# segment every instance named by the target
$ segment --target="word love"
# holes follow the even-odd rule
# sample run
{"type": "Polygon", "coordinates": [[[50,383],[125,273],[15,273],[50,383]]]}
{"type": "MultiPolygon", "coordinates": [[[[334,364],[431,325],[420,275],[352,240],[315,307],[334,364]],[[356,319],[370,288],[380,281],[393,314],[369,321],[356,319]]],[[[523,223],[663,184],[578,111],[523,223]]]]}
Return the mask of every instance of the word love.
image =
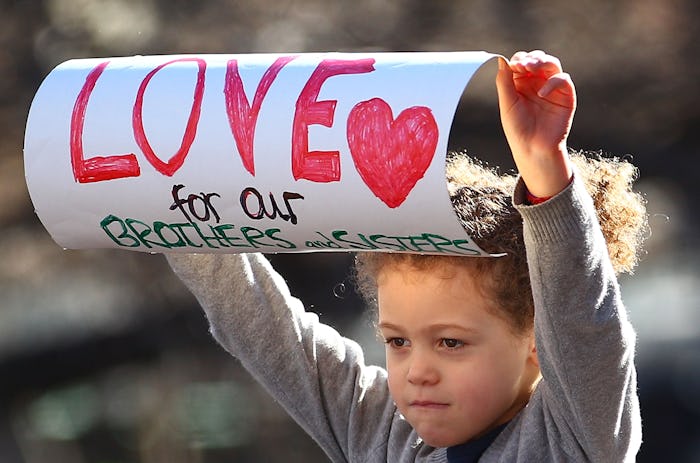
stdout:
{"type": "MultiPolygon", "coordinates": [[[[383,99],[377,97],[355,104],[349,112],[346,123],[347,144],[356,170],[369,189],[391,209],[401,205],[431,164],[438,142],[438,126],[430,108],[423,106],[406,107],[395,117],[391,106],[383,99]]],[[[205,93],[207,61],[197,57],[181,57],[158,65],[143,78],[135,94],[131,122],[133,137],[145,160],[161,175],[172,176],[182,167],[196,138],[205,93]],[[197,71],[191,106],[179,147],[166,161],[167,155],[155,153],[144,127],[144,96],[155,75],[167,67],[184,63],[195,63],[197,71]]],[[[341,181],[340,150],[309,150],[309,128],[315,124],[330,128],[334,126],[337,100],[319,100],[319,95],[325,82],[334,76],[366,74],[375,71],[375,58],[357,59],[323,59],[316,66],[297,97],[291,122],[291,172],[294,179],[322,183],[341,181]]],[[[276,59],[259,79],[251,102],[246,94],[237,58],[227,61],[223,87],[225,115],[243,167],[253,177],[256,173],[254,143],[259,114],[268,92],[288,63],[298,56],[283,56],[276,59]]],[[[78,184],[141,176],[141,166],[135,153],[118,154],[98,153],[86,158],[83,146],[84,127],[88,104],[102,74],[110,63],[109,59],[94,67],[87,76],[74,104],[70,124],[70,152],[73,176],[78,184]]]]}

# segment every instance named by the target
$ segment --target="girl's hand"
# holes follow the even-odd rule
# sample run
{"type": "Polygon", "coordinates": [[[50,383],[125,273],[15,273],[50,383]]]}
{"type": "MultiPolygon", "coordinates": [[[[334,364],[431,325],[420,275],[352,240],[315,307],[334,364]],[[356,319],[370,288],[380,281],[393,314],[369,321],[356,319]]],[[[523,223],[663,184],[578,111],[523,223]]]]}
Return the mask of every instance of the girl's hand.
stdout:
{"type": "Polygon", "coordinates": [[[563,190],[571,180],[572,170],[567,151],[567,140],[576,106],[576,95],[573,83],[569,75],[563,72],[560,60],[539,50],[527,53],[518,51],[509,62],[499,58],[499,69],[497,77],[497,86],[502,124],[517,167],[530,193],[538,197],[551,197],[563,190]]]}

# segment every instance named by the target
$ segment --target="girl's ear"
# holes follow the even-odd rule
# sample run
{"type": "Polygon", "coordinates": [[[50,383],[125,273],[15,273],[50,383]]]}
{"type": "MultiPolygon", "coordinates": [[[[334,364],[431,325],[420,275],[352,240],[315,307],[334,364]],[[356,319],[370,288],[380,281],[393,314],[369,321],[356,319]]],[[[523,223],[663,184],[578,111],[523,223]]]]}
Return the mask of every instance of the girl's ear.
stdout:
{"type": "Polygon", "coordinates": [[[539,361],[537,353],[537,349],[535,341],[534,335],[533,335],[530,342],[530,352],[528,356],[528,362],[530,362],[536,366],[539,370],[539,361]]]}

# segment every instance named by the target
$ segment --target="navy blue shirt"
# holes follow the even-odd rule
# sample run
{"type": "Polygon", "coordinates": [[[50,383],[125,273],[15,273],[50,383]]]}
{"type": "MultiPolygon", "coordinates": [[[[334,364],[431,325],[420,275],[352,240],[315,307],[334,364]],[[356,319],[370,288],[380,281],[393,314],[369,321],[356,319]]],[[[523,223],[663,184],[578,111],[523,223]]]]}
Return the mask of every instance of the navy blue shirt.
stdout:
{"type": "Polygon", "coordinates": [[[485,451],[507,425],[508,423],[499,426],[483,436],[475,440],[447,448],[447,459],[449,463],[476,463],[485,451]]]}

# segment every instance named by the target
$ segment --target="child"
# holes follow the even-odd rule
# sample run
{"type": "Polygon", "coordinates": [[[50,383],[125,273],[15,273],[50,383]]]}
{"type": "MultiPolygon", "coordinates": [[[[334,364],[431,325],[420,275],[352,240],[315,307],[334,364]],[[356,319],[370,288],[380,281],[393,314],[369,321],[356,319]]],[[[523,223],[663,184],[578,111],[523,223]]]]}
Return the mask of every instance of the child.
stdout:
{"type": "Polygon", "coordinates": [[[500,60],[497,81],[502,124],[521,178],[501,177],[462,156],[452,161],[448,175],[453,201],[467,231],[488,252],[508,252],[505,258],[468,258],[380,253],[358,254],[357,270],[363,290],[378,303],[378,325],[386,343],[387,370],[365,365],[360,347],[321,322],[290,295],[285,283],[261,255],[169,255],[169,262],[204,307],[215,338],[250,371],[320,445],[333,462],[419,462],[470,461],[491,462],[633,461],[642,439],[633,359],[635,336],[622,306],[615,271],[632,270],[645,216],[641,200],[629,188],[635,170],[628,164],[615,161],[572,161],[565,146],[576,104],[574,86],[556,58],[539,51],[516,53],[510,61],[500,60]],[[596,213],[608,238],[607,247],[596,213]]]}

